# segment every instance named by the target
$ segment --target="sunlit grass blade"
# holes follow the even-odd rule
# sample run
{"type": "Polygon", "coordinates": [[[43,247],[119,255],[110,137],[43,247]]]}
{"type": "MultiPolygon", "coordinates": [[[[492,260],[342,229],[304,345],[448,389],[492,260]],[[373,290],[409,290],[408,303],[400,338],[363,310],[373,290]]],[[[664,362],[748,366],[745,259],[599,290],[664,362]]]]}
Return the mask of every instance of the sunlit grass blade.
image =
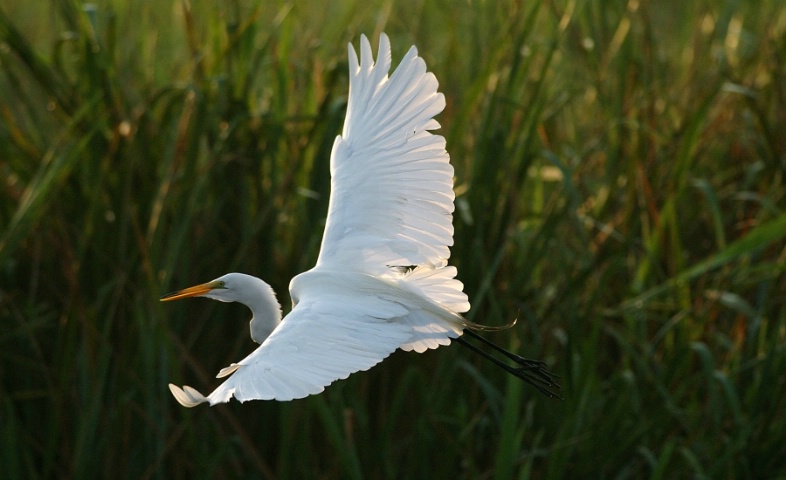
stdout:
{"type": "Polygon", "coordinates": [[[715,269],[740,259],[741,257],[755,254],[786,237],[786,216],[781,216],[756,227],[745,235],[710,257],[686,269],[662,284],[652,288],[626,301],[621,307],[622,309],[639,308],[658,295],[685,282],[692,280],[715,269]]]}

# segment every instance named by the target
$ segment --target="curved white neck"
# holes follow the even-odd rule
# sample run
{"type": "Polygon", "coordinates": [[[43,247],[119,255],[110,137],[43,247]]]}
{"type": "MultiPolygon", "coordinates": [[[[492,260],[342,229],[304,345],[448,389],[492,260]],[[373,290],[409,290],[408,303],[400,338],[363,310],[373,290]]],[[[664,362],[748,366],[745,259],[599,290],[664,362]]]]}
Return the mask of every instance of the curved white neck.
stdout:
{"type": "Polygon", "coordinates": [[[258,294],[244,300],[244,304],[252,311],[252,318],[250,321],[250,332],[252,339],[256,342],[261,344],[281,322],[282,316],[281,307],[272,288],[267,284],[260,281],[260,290],[258,294]]]}

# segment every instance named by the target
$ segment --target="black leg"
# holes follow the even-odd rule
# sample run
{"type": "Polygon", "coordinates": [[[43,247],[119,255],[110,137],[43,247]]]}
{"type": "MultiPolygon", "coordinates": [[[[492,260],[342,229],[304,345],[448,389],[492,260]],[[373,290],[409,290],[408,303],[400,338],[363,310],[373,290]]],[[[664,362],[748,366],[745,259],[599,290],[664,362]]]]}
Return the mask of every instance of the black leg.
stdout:
{"type": "Polygon", "coordinates": [[[552,398],[563,399],[549,388],[561,389],[560,385],[554,380],[557,376],[548,371],[545,362],[527,359],[508,351],[468,329],[463,332],[467,336],[478,340],[496,350],[515,362],[521,366],[517,367],[510,366],[472,344],[462,337],[457,338],[456,341],[460,344],[489,360],[493,363],[506,371],[536,388],[542,393],[552,398]]]}

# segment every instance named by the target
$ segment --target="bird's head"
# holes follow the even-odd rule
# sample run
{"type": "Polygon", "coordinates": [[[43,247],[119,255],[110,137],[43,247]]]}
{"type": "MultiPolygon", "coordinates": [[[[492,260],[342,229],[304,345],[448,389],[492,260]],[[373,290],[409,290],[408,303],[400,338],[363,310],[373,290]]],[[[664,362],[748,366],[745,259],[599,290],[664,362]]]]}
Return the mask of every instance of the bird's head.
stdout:
{"type": "Polygon", "coordinates": [[[165,295],[160,298],[161,301],[169,301],[192,297],[204,297],[225,302],[237,302],[246,303],[245,300],[252,296],[260,288],[258,284],[263,282],[258,278],[248,275],[240,273],[229,273],[214,280],[170,293],[165,295]]]}

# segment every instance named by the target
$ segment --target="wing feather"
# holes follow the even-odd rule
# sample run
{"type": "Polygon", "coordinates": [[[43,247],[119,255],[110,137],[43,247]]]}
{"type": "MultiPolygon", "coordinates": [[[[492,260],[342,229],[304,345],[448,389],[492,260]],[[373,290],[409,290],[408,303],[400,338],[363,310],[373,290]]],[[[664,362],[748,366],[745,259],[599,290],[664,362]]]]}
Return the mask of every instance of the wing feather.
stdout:
{"type": "Polygon", "coordinates": [[[375,64],[370,44],[365,36],[361,36],[360,59],[350,43],[349,48],[350,92],[344,129],[335,142],[331,157],[331,194],[325,231],[317,267],[338,266],[380,275],[389,265],[446,265],[453,239],[452,213],[454,209],[453,174],[443,137],[428,132],[440,126],[433,118],[446,106],[444,96],[437,91],[438,81],[412,47],[392,74],[388,76],[391,66],[390,42],[384,34],[380,37],[379,53],[375,64]],[[374,255],[366,254],[373,249],[374,255]]]}

